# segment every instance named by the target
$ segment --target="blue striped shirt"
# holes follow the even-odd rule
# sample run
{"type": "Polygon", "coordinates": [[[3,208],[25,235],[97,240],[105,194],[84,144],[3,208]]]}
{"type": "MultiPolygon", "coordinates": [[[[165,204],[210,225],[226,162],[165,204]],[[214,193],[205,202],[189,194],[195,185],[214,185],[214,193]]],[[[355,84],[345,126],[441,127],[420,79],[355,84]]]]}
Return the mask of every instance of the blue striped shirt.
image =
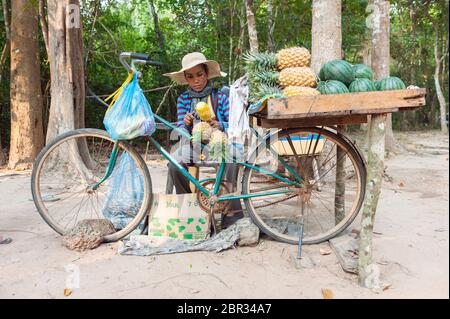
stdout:
{"type": "MultiPolygon", "coordinates": [[[[219,88],[217,91],[218,97],[217,108],[216,113],[217,119],[220,124],[220,129],[224,131],[228,130],[229,112],[229,101],[228,96],[223,93],[219,88]]],[[[184,124],[184,118],[186,114],[193,111],[192,100],[189,96],[187,92],[183,92],[178,99],[177,104],[177,126],[187,128],[185,129],[191,130],[191,127],[186,127],[184,124]]],[[[216,90],[214,90],[211,95],[211,101],[215,101],[215,96],[216,90]]]]}

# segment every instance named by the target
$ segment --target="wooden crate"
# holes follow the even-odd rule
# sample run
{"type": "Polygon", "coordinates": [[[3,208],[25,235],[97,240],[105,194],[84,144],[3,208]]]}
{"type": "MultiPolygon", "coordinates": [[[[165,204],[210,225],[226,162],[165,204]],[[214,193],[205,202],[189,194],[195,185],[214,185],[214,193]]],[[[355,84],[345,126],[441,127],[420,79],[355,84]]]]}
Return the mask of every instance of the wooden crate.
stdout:
{"type": "Polygon", "coordinates": [[[266,107],[254,116],[258,118],[258,125],[269,128],[272,127],[282,128],[312,126],[325,126],[355,124],[367,122],[367,116],[372,114],[389,113],[415,109],[425,105],[426,89],[406,89],[403,90],[341,94],[329,95],[301,96],[295,96],[284,99],[273,99],[269,100],[266,107]]]}

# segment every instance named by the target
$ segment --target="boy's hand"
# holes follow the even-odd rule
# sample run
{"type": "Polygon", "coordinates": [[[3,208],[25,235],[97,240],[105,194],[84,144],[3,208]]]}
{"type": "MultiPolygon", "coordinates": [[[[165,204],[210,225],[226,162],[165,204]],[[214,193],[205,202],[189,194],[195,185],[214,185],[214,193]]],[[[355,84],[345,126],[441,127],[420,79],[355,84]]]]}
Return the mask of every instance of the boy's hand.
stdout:
{"type": "Polygon", "coordinates": [[[184,124],[187,126],[192,126],[194,118],[194,117],[191,113],[187,113],[184,118],[184,124]]]}
{"type": "Polygon", "coordinates": [[[213,128],[218,129],[220,128],[219,123],[217,120],[217,119],[214,115],[214,118],[213,116],[210,122],[210,124],[213,128]]]}

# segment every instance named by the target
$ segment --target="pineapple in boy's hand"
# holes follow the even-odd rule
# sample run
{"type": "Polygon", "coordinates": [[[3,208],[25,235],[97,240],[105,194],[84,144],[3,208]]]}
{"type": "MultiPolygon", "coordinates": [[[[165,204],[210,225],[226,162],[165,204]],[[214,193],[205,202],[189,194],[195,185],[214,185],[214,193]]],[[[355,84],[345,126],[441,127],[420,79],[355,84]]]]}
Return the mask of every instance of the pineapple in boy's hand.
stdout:
{"type": "Polygon", "coordinates": [[[195,109],[201,120],[201,121],[210,122],[213,116],[211,110],[211,109],[207,103],[203,102],[199,102],[196,106],[195,109]]]}

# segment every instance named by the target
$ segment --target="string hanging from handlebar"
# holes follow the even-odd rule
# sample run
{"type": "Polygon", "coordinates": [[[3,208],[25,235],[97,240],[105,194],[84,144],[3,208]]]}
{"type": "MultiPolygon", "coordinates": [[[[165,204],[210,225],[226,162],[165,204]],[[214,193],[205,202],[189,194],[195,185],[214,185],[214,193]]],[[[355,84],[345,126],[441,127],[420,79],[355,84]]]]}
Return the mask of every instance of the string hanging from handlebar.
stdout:
{"type": "Polygon", "coordinates": [[[105,99],[106,102],[112,98],[112,100],[108,107],[107,112],[109,111],[109,110],[112,106],[117,100],[120,96],[125,86],[132,80],[136,70],[132,69],[128,76],[121,86],[118,89],[105,99]]]}

